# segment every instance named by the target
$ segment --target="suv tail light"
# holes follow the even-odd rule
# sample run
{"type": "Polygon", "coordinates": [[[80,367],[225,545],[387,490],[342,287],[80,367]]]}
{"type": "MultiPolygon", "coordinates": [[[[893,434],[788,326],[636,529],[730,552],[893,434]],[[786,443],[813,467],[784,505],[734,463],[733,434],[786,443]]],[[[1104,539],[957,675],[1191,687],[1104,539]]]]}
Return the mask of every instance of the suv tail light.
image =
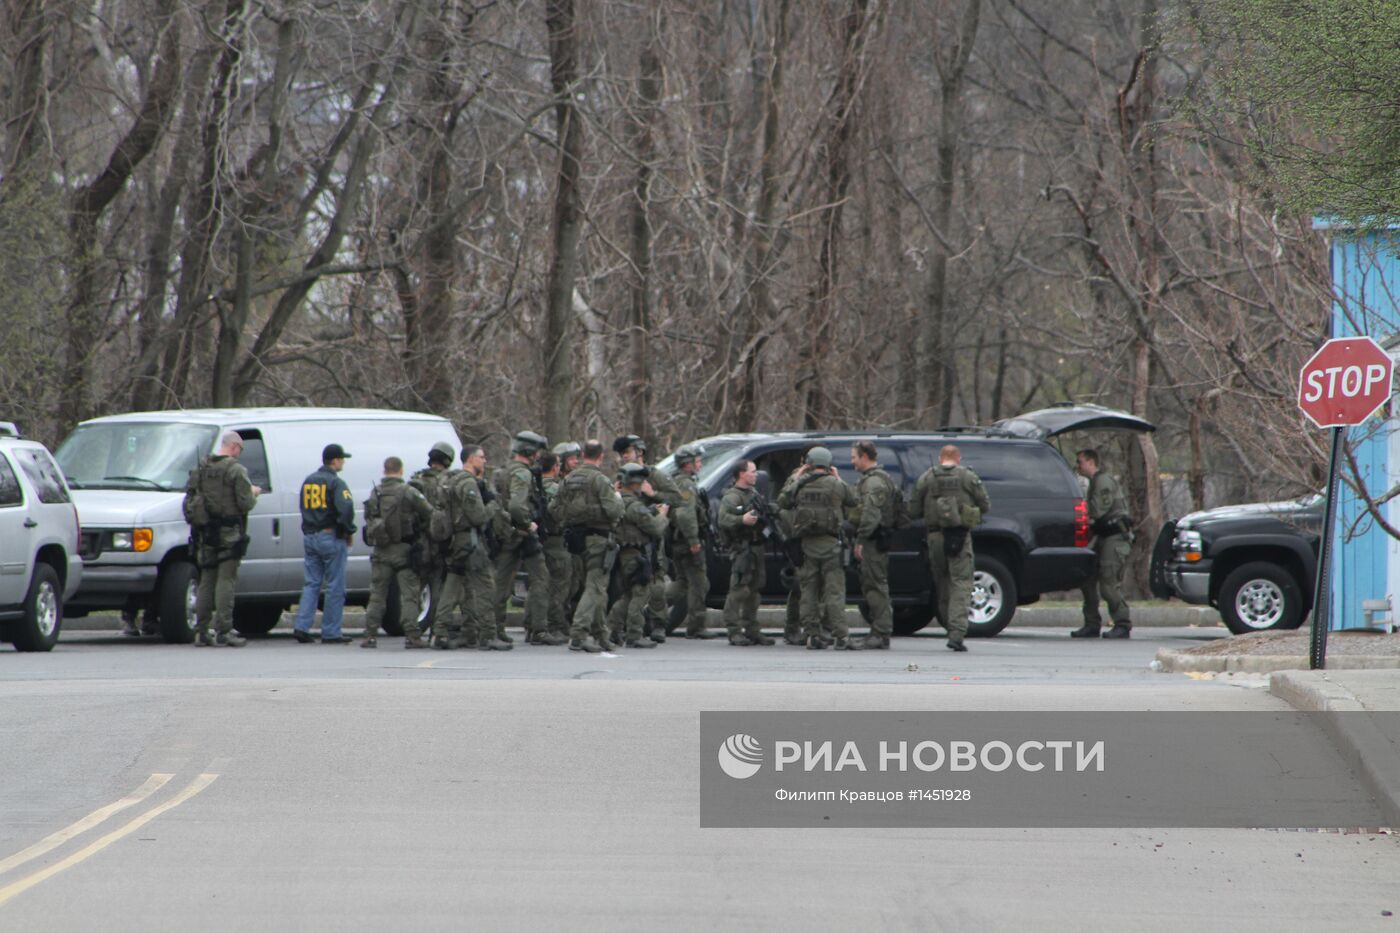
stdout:
{"type": "Polygon", "coordinates": [[[1074,545],[1081,548],[1089,546],[1091,537],[1090,530],[1090,522],[1086,500],[1081,499],[1076,501],[1075,508],[1074,533],[1074,545]]]}

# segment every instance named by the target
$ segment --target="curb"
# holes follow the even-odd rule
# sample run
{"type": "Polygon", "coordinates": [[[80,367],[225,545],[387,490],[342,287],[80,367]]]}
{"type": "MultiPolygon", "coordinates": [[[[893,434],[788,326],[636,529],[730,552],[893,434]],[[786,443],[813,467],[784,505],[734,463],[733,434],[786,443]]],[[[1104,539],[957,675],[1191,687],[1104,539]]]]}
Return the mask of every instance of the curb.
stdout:
{"type": "MultiPolygon", "coordinates": [[[[1309,665],[1308,657],[1289,655],[1195,655],[1162,647],[1155,655],[1163,673],[1192,673],[1229,672],[1270,673],[1284,671],[1308,671],[1309,665]]],[[[1336,670],[1400,669],[1400,656],[1334,656],[1327,657],[1327,667],[1336,670]]]]}
{"type": "Polygon", "coordinates": [[[1345,688],[1331,681],[1325,671],[1291,672],[1274,673],[1270,679],[1269,692],[1305,712],[1348,713],[1352,715],[1329,715],[1317,717],[1318,723],[1340,752],[1344,761],[1360,776],[1363,786],[1374,795],[1390,827],[1400,827],[1400,751],[1375,725],[1363,704],[1345,688]]]}

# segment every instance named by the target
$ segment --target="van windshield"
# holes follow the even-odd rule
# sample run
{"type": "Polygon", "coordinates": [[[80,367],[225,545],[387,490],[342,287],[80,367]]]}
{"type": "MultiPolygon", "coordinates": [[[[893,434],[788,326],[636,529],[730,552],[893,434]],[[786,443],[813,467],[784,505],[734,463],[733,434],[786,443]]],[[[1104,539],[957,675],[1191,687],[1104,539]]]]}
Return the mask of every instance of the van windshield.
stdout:
{"type": "Polygon", "coordinates": [[[218,426],[168,422],[154,423],[121,422],[81,425],[58,446],[55,456],[71,488],[78,489],[108,488],[124,489],[183,490],[190,472],[213,448],[218,432],[218,426]]]}

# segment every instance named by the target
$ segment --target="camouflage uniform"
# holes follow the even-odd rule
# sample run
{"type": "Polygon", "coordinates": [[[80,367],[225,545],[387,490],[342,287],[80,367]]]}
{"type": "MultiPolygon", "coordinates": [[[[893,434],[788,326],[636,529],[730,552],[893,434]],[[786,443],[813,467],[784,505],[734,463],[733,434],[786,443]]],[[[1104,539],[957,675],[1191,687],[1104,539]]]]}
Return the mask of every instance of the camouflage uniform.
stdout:
{"type": "Polygon", "coordinates": [[[193,471],[186,489],[186,500],[196,494],[203,497],[210,521],[191,530],[191,539],[198,576],[196,603],[195,644],[210,644],[209,628],[212,616],[215,639],[218,643],[242,644],[242,640],[231,634],[237,573],[246,545],[246,517],[257,502],[247,470],[235,457],[214,454],[207,458],[193,471]]]}
{"type": "Polygon", "coordinates": [[[862,592],[868,608],[871,633],[887,640],[893,633],[888,581],[888,549],[895,519],[895,498],[902,495],[894,482],[882,468],[876,465],[863,473],[856,490],[860,505],[854,538],[861,549],[860,574],[862,592]]]}
{"type": "Polygon", "coordinates": [[[447,574],[442,590],[442,599],[434,627],[434,646],[454,646],[460,631],[460,643],[489,650],[509,650],[512,644],[495,639],[495,618],[491,602],[495,592],[494,576],[485,538],[490,513],[482,498],[479,479],[468,471],[454,471],[442,487],[453,531],[447,550],[446,565],[447,574]]]}
{"type": "Polygon", "coordinates": [[[543,478],[542,483],[546,503],[545,512],[547,520],[541,526],[540,533],[549,580],[547,629],[549,633],[560,636],[566,636],[569,629],[566,613],[566,607],[571,594],[573,578],[573,560],[564,543],[562,524],[555,518],[551,507],[560,487],[560,478],[543,478]]]}
{"type": "Polygon", "coordinates": [[[612,535],[623,511],[622,503],[613,486],[594,463],[583,463],[565,478],[555,499],[557,513],[567,535],[581,539],[583,568],[583,588],[572,619],[570,648],[576,650],[598,650],[597,641],[606,637],[605,624],[609,575],[615,558],[612,535]]]}
{"type": "Polygon", "coordinates": [[[808,639],[808,647],[824,647],[823,640],[827,630],[835,637],[837,647],[847,647],[848,632],[845,620],[846,589],[840,532],[846,511],[857,504],[852,488],[833,473],[820,471],[789,480],[779,497],[779,507],[794,510],[793,531],[801,541],[802,563],[798,570],[801,587],[801,615],[804,632],[808,639]]]}
{"type": "MultiPolygon", "coordinates": [[[[423,627],[430,631],[436,631],[435,620],[446,575],[447,541],[438,542],[425,533],[424,583],[429,591],[428,611],[423,620],[423,627]]],[[[407,482],[421,493],[435,509],[445,509],[443,487],[451,475],[460,471],[431,465],[414,473],[407,482]]]]}
{"type": "Polygon", "coordinates": [[[677,493],[677,504],[672,506],[671,520],[674,531],[672,560],[676,578],[670,595],[672,603],[686,607],[685,635],[695,637],[706,631],[706,602],[709,586],[703,530],[709,527],[710,516],[692,475],[683,471],[674,476],[677,493]],[[699,553],[691,553],[693,545],[702,545],[699,553]]]}
{"type": "Polygon", "coordinates": [[[657,513],[635,488],[622,492],[623,510],[617,533],[620,550],[617,562],[617,571],[623,593],[609,613],[609,626],[614,633],[622,631],[622,639],[628,647],[652,647],[653,641],[643,641],[644,602],[648,599],[653,580],[650,550],[659,546],[668,524],[667,516],[657,513]]]}
{"type": "Polygon", "coordinates": [[[503,639],[508,604],[518,567],[523,566],[528,576],[526,614],[530,630],[527,635],[546,632],[549,617],[550,580],[548,567],[538,533],[528,532],[529,525],[536,520],[543,506],[542,498],[536,488],[534,475],[529,466],[516,460],[495,471],[493,479],[500,509],[497,522],[500,551],[495,560],[493,569],[496,587],[494,599],[496,634],[503,639]]]}
{"type": "MultiPolygon", "coordinates": [[[[664,630],[668,617],[666,567],[666,557],[675,555],[669,553],[669,542],[663,534],[663,539],[655,549],[652,580],[648,587],[646,611],[648,631],[656,629],[656,637],[664,641],[664,630]]],[[[668,505],[671,512],[666,524],[670,526],[674,521],[674,515],[682,503],[679,486],[668,472],[651,468],[648,478],[654,492],[652,502],[668,505]]]]}
{"type": "Polygon", "coordinates": [[[974,572],[974,558],[971,531],[990,508],[990,501],[981,481],[973,471],[960,465],[939,464],[929,469],[918,479],[910,504],[910,518],[924,518],[928,526],[928,555],[941,618],[948,633],[948,645],[960,648],[966,635],[974,572]],[[948,499],[955,503],[960,516],[957,524],[944,525],[939,518],[938,499],[948,499]],[[963,543],[954,553],[947,553],[960,537],[963,543]]]}
{"type": "Polygon", "coordinates": [[[364,505],[366,525],[387,513],[396,500],[401,526],[401,541],[375,546],[371,556],[371,592],[365,618],[365,645],[374,645],[385,612],[390,584],[396,580],[399,588],[400,616],[405,636],[405,647],[422,647],[418,617],[420,610],[422,547],[420,540],[425,537],[434,509],[422,494],[398,476],[384,477],[364,505]]]}
{"type": "Polygon", "coordinates": [[[1107,604],[1115,629],[1131,630],[1130,609],[1124,594],[1122,584],[1132,541],[1130,517],[1125,496],[1120,485],[1115,478],[1100,470],[1091,478],[1087,495],[1088,513],[1095,536],[1093,547],[1098,557],[1096,576],[1082,586],[1084,623],[1087,628],[1098,629],[1101,624],[1099,601],[1100,593],[1107,604]]]}
{"type": "Polygon", "coordinates": [[[729,587],[723,611],[724,620],[731,642],[756,643],[763,639],[758,618],[758,610],[766,577],[766,553],[762,522],[751,526],[743,523],[743,515],[755,508],[756,490],[735,485],[727,490],[721,500],[718,519],[719,534],[730,551],[731,559],[729,587]]]}

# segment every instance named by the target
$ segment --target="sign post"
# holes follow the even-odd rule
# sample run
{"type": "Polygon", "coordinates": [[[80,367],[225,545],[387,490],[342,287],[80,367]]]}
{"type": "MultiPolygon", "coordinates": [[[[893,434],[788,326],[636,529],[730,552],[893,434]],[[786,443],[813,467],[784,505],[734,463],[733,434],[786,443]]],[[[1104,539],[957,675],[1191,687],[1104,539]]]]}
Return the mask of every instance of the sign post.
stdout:
{"type": "Polygon", "coordinates": [[[1332,428],[1332,433],[1324,519],[1319,547],[1309,654],[1310,670],[1325,668],[1327,636],[1330,626],[1330,562],[1339,473],[1346,428],[1364,421],[1390,399],[1393,370],[1391,357],[1370,337],[1329,339],[1309,360],[1300,371],[1298,406],[1318,428],[1332,428]]]}

